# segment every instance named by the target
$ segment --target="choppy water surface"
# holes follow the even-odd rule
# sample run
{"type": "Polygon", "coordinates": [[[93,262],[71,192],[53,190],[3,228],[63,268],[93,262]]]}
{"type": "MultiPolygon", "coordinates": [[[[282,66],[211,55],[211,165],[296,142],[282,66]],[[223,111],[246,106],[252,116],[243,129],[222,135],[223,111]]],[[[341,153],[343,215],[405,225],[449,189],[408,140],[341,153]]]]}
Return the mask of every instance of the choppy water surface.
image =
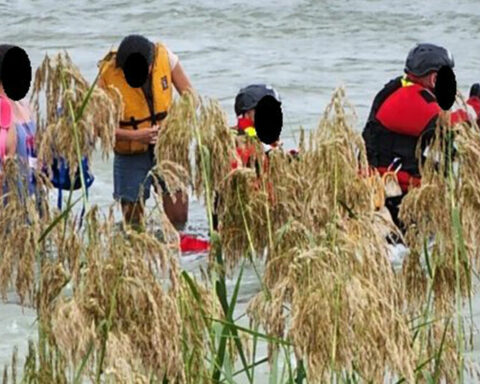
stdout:
{"type": "MultiPolygon", "coordinates": [[[[454,53],[458,85],[465,94],[473,82],[480,81],[480,9],[476,0],[403,2],[365,0],[337,1],[268,0],[255,2],[200,0],[135,2],[114,0],[108,1],[0,0],[0,14],[2,18],[0,42],[19,44],[27,50],[34,65],[38,65],[44,54],[66,49],[88,79],[92,80],[97,72],[96,64],[110,47],[117,45],[123,36],[130,33],[141,33],[154,40],[162,40],[179,56],[194,85],[201,94],[218,98],[226,109],[233,124],[233,98],[239,87],[255,81],[268,82],[277,88],[283,99],[286,125],[283,136],[288,145],[293,146],[295,130],[301,125],[310,130],[315,126],[335,87],[345,85],[350,99],[359,114],[358,129],[363,123],[373,96],[385,82],[401,73],[406,53],[416,42],[427,41],[445,45],[454,53]]],[[[0,304],[0,368],[9,360],[13,346],[18,345],[21,352],[25,351],[26,339],[34,334],[34,311],[22,310],[12,296],[9,304],[0,304]]],[[[112,203],[112,163],[99,158],[93,163],[96,180],[92,188],[91,201],[105,207],[112,203]]],[[[200,204],[194,201],[191,205],[189,228],[192,232],[206,233],[205,213],[200,204]]],[[[258,287],[255,276],[250,271],[245,279],[241,300],[245,303],[258,287]]],[[[190,256],[182,261],[186,269],[193,270],[203,261],[190,256]]],[[[479,325],[480,299],[474,299],[475,320],[479,325]]],[[[480,354],[480,342],[478,332],[475,337],[475,354],[480,354]]]]}

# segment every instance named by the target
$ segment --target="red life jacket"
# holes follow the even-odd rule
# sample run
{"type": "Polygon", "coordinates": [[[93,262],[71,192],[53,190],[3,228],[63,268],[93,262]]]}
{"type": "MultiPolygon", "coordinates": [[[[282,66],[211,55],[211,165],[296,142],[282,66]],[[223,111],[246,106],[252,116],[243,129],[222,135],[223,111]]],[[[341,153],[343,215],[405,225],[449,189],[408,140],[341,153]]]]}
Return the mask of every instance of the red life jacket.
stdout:
{"type": "Polygon", "coordinates": [[[247,128],[254,127],[254,124],[252,120],[248,118],[244,117],[239,117],[237,121],[237,130],[241,131],[245,131],[247,128]]]}
{"type": "MultiPolygon", "coordinates": [[[[254,145],[247,143],[241,145],[237,145],[236,151],[238,156],[241,160],[243,166],[248,166],[251,162],[256,152],[256,149],[254,145]]],[[[243,117],[239,117],[237,122],[237,126],[233,129],[236,129],[238,135],[251,136],[251,133],[254,129],[254,125],[253,121],[248,118],[243,117]]],[[[233,159],[231,163],[232,169],[236,169],[239,165],[236,159],[233,159]]]]}
{"type": "MultiPolygon", "coordinates": [[[[410,185],[418,186],[420,183],[419,160],[416,155],[417,144],[420,140],[422,151],[433,137],[438,115],[441,109],[432,93],[421,85],[409,81],[402,77],[398,77],[387,84],[375,97],[369,117],[363,133],[370,165],[383,174],[392,163],[397,162],[402,164],[401,170],[397,174],[402,191],[407,192],[410,185]]],[[[452,124],[468,121],[469,117],[467,111],[459,110],[451,114],[451,120],[452,124]]],[[[472,97],[468,102],[478,114],[480,110],[480,100],[472,97]]]]}

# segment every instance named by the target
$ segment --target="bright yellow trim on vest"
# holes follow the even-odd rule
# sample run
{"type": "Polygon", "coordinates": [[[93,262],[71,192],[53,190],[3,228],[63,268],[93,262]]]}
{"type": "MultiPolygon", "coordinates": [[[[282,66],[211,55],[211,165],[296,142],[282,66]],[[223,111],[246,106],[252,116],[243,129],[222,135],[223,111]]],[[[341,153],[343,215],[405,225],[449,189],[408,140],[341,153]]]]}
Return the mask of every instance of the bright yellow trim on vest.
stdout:
{"type": "MultiPolygon", "coordinates": [[[[116,66],[116,50],[108,53],[105,57],[99,64],[101,73],[100,78],[106,87],[111,86],[115,87],[120,93],[122,97],[124,106],[123,111],[122,121],[129,121],[132,117],[136,120],[141,120],[151,116],[147,101],[143,92],[142,88],[133,88],[129,86],[125,79],[122,69],[116,66]]],[[[154,102],[154,113],[167,112],[171,105],[172,101],[172,89],[171,70],[168,58],[168,53],[166,47],[162,44],[156,44],[153,66],[151,74],[152,78],[152,91],[154,102]]],[[[122,154],[134,154],[143,153],[148,150],[149,145],[137,141],[127,140],[117,140],[114,148],[115,152],[122,154]]],[[[150,128],[152,123],[148,120],[138,125],[138,129],[150,128]]],[[[135,129],[129,126],[122,129],[135,129]]]]}
{"type": "Polygon", "coordinates": [[[254,127],[248,127],[244,129],[245,134],[250,137],[256,137],[256,131],[254,127]]]}
{"type": "Polygon", "coordinates": [[[405,87],[414,85],[414,83],[412,81],[408,80],[407,76],[405,75],[404,75],[401,80],[402,87],[405,87]]]}

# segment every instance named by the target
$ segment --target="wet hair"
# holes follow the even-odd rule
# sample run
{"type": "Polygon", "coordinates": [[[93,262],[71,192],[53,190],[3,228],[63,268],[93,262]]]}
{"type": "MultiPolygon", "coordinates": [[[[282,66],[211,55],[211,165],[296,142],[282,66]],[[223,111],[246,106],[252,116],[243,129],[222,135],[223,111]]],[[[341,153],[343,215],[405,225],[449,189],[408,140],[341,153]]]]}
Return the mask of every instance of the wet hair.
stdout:
{"type": "Polygon", "coordinates": [[[31,64],[27,53],[21,48],[17,46],[6,44],[0,44],[0,81],[7,96],[11,99],[15,101],[23,99],[29,91],[32,75],[31,64]]]}
{"type": "Polygon", "coordinates": [[[143,57],[146,61],[148,65],[152,64],[153,60],[154,52],[154,44],[149,40],[143,36],[139,35],[129,35],[124,38],[120,44],[116,56],[116,63],[117,67],[121,67],[123,69],[130,55],[137,54],[143,57]]]}

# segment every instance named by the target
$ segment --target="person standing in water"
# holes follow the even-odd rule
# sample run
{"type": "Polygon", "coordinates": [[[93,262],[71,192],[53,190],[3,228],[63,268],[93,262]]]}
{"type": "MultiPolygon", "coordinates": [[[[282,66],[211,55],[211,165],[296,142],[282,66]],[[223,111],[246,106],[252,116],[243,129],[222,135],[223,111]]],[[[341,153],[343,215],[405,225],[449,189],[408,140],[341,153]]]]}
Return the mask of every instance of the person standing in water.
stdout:
{"type": "MultiPolygon", "coordinates": [[[[277,91],[272,87],[265,84],[251,84],[239,90],[235,98],[234,108],[237,119],[237,123],[234,129],[237,136],[237,154],[244,166],[249,165],[255,150],[254,146],[248,144],[248,138],[253,138],[257,139],[264,144],[266,154],[272,149],[280,147],[280,134],[283,124],[283,116],[281,106],[281,100],[277,91]]],[[[235,160],[231,166],[236,167],[237,165],[235,160]]]]}
{"type": "MultiPolygon", "coordinates": [[[[240,167],[247,167],[254,168],[259,176],[262,167],[266,168],[268,156],[271,150],[277,149],[281,149],[281,145],[280,136],[283,125],[283,115],[279,93],[271,86],[264,84],[251,84],[239,90],[235,98],[234,105],[234,109],[237,119],[236,125],[232,128],[235,135],[236,147],[236,154],[232,155],[231,168],[236,169],[240,167]],[[264,150],[258,151],[258,144],[262,145],[264,150]]],[[[213,222],[214,229],[217,229],[219,225],[219,216],[218,212],[219,200],[222,198],[221,191],[217,191],[215,195],[213,222]]]]}
{"type": "MultiPolygon", "coordinates": [[[[417,45],[411,49],[407,57],[404,70],[405,74],[390,81],[375,97],[363,134],[370,166],[375,169],[382,175],[392,169],[400,169],[397,173],[399,184],[401,188],[401,195],[393,197],[387,197],[386,206],[390,212],[396,225],[402,227],[401,223],[398,218],[399,206],[403,198],[411,187],[419,186],[421,181],[419,167],[420,160],[416,155],[417,144],[421,144],[422,154],[434,136],[435,129],[441,108],[434,92],[439,70],[444,67],[453,69],[454,65],[453,57],[445,48],[432,44],[425,43],[417,45]]],[[[451,124],[474,121],[480,116],[480,99],[476,93],[467,100],[468,110],[459,109],[451,114],[451,124]]]]}
{"type": "MultiPolygon", "coordinates": [[[[178,58],[162,43],[155,44],[142,35],[129,35],[123,39],[117,51],[109,52],[100,63],[100,71],[99,85],[107,90],[110,85],[119,91],[123,99],[123,118],[115,132],[114,163],[114,198],[120,201],[125,222],[142,226],[144,215],[143,203],[149,198],[152,179],[150,172],[155,164],[154,147],[162,120],[166,117],[173,100],[173,87],[181,94],[194,89],[178,58]]],[[[158,180],[164,191],[163,200],[165,213],[171,222],[178,228],[186,223],[188,215],[188,196],[184,196],[182,192],[177,192],[174,200],[160,179],[158,180]]]]}
{"type": "MultiPolygon", "coordinates": [[[[10,125],[8,128],[8,136],[6,144],[6,151],[0,150],[1,154],[13,156],[16,155],[19,166],[19,185],[22,192],[26,195],[33,195],[35,191],[34,171],[36,166],[35,145],[35,138],[36,126],[32,111],[28,103],[24,98],[28,92],[31,80],[31,65],[27,53],[21,48],[17,46],[6,44],[0,44],[0,71],[1,75],[0,88],[0,96],[5,97],[4,102],[8,102],[8,107],[10,110],[10,125]]],[[[0,139],[0,148],[3,147],[2,139],[0,139]]]]}

